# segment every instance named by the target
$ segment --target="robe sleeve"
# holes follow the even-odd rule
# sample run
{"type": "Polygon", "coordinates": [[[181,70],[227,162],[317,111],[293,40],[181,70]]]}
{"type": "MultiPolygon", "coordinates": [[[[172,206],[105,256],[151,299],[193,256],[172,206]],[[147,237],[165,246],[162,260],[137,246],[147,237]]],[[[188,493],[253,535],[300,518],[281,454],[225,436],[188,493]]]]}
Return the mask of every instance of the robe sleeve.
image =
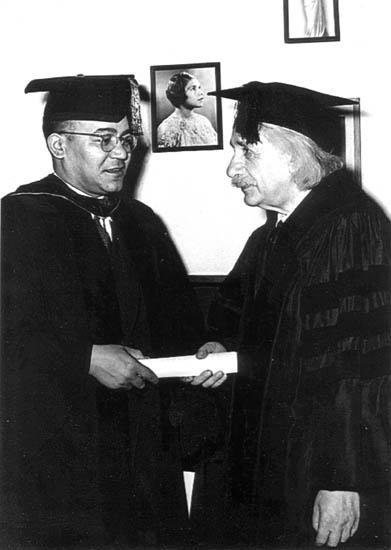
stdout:
{"type": "Polygon", "coordinates": [[[211,304],[208,315],[207,324],[210,339],[222,342],[228,350],[236,350],[240,333],[240,323],[245,302],[251,294],[250,288],[253,283],[256,261],[257,263],[258,252],[263,242],[263,228],[261,227],[255,231],[250,237],[231,271],[220,286],[211,304]]]}
{"type": "Polygon", "coordinates": [[[77,286],[72,278],[71,267],[56,260],[66,245],[63,238],[56,233],[55,224],[51,227],[45,224],[42,212],[26,199],[7,197],[2,202],[2,412],[7,454],[11,461],[36,455],[47,441],[56,434],[68,417],[83,414],[79,409],[81,402],[87,407],[86,390],[91,350],[91,344],[83,327],[83,315],[76,302],[77,286]]]}
{"type": "Polygon", "coordinates": [[[144,290],[144,296],[149,314],[149,323],[155,356],[169,356],[193,354],[205,340],[204,327],[204,319],[195,292],[191,286],[184,264],[172,239],[163,221],[150,209],[143,204],[142,216],[139,220],[139,224],[147,236],[150,256],[149,261],[149,272],[140,277],[144,290]]]}
{"type": "Polygon", "coordinates": [[[379,210],[372,208],[343,215],[330,230],[319,238],[316,258],[303,291],[301,303],[302,333],[301,360],[306,391],[312,395],[312,441],[311,448],[314,477],[317,478],[318,489],[364,491],[387,485],[390,481],[391,435],[391,380],[390,376],[391,342],[390,324],[391,302],[391,236],[389,222],[379,210]]]}

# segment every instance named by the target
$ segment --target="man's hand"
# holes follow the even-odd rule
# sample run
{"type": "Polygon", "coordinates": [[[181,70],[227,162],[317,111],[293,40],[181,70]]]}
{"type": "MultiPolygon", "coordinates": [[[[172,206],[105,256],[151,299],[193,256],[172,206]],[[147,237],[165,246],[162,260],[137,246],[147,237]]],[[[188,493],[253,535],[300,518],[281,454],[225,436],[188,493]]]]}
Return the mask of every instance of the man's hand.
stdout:
{"type": "MultiPolygon", "coordinates": [[[[201,372],[198,376],[181,378],[183,382],[196,386],[201,385],[206,388],[215,388],[221,385],[227,379],[227,375],[222,371],[218,371],[213,374],[209,369],[201,372]]],[[[225,352],[226,348],[218,342],[207,342],[197,350],[196,357],[199,359],[204,359],[211,353],[218,353],[225,352]]]]}
{"type": "Polygon", "coordinates": [[[133,386],[142,389],[145,385],[145,380],[155,384],[158,383],[158,378],[152,371],[140,363],[136,360],[144,358],[142,351],[119,345],[93,345],[91,357],[89,373],[97,379],[102,384],[108,388],[113,389],[131,389],[133,386]]]}
{"type": "Polygon", "coordinates": [[[206,343],[199,348],[195,356],[199,359],[203,359],[207,357],[210,353],[219,353],[228,351],[226,349],[221,343],[212,341],[206,343]]]}
{"type": "Polygon", "coordinates": [[[222,371],[218,371],[214,374],[209,370],[206,370],[195,376],[181,378],[182,382],[188,383],[195,386],[201,385],[205,388],[215,388],[219,386],[227,379],[227,375],[222,371]]]}
{"type": "Polygon", "coordinates": [[[340,542],[344,543],[356,532],[359,524],[360,514],[360,501],[359,494],[355,492],[343,491],[334,491],[320,490],[315,499],[312,520],[313,528],[317,531],[316,544],[320,546],[326,544],[331,547],[336,547],[340,542]]]}

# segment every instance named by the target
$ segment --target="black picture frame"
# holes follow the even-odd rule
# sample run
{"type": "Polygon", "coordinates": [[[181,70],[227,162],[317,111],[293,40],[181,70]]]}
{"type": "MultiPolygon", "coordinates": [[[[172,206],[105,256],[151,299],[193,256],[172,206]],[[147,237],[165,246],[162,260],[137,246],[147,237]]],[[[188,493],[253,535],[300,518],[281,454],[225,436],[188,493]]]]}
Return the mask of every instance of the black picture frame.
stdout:
{"type": "MultiPolygon", "coordinates": [[[[284,0],[284,37],[286,43],[304,43],[340,41],[340,33],[339,10],[338,0],[284,0]],[[319,2],[318,7],[322,12],[317,12],[319,16],[317,19],[318,24],[309,26],[304,5],[306,2],[319,2]]],[[[309,10],[310,6],[308,3],[308,10],[307,15],[310,16],[315,13],[309,10]]]]}
{"type": "MultiPolygon", "coordinates": [[[[167,152],[190,151],[222,149],[223,143],[221,98],[207,95],[208,91],[221,90],[220,62],[208,62],[204,63],[176,64],[170,65],[156,65],[150,67],[151,85],[151,128],[152,150],[156,152],[167,152]],[[199,81],[204,91],[204,99],[201,106],[194,109],[197,117],[192,124],[200,124],[200,142],[197,143],[198,139],[196,134],[197,128],[195,127],[191,138],[184,137],[183,133],[178,133],[172,138],[165,138],[169,133],[162,133],[161,123],[176,112],[178,112],[173,104],[169,100],[166,95],[167,84],[173,75],[182,72],[188,72],[199,81]],[[208,129],[210,124],[216,134],[208,129]],[[186,141],[180,144],[181,139],[186,141]],[[190,139],[195,143],[189,143],[190,139]],[[206,125],[206,136],[204,131],[206,125]]],[[[175,122],[171,116],[171,122],[175,125],[175,122]]]]}

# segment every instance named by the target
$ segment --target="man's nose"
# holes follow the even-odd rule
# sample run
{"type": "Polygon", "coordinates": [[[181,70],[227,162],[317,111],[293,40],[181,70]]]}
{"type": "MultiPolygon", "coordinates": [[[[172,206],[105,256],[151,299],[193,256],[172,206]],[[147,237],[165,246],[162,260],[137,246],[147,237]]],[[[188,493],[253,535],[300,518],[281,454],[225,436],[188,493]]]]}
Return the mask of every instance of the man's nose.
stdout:
{"type": "Polygon", "coordinates": [[[110,153],[111,156],[115,158],[125,159],[128,157],[129,153],[124,147],[122,141],[118,139],[118,142],[115,147],[114,147],[110,153]]]}
{"type": "Polygon", "coordinates": [[[227,167],[226,172],[229,178],[232,178],[239,173],[240,169],[240,164],[237,160],[235,155],[233,155],[231,160],[227,167]]]}

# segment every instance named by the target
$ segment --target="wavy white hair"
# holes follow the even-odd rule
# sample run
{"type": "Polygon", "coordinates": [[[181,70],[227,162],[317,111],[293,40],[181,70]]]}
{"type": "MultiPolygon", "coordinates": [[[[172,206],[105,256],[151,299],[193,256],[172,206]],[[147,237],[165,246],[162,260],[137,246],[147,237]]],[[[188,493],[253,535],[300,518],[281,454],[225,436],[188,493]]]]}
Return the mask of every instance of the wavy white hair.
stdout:
{"type": "Polygon", "coordinates": [[[260,127],[260,141],[262,141],[262,137],[266,138],[270,143],[278,148],[289,160],[292,167],[292,180],[300,190],[305,190],[315,187],[320,182],[322,178],[343,167],[343,162],[341,158],[324,150],[320,147],[310,138],[293,130],[283,127],[268,123],[262,123],[260,127]]]}

